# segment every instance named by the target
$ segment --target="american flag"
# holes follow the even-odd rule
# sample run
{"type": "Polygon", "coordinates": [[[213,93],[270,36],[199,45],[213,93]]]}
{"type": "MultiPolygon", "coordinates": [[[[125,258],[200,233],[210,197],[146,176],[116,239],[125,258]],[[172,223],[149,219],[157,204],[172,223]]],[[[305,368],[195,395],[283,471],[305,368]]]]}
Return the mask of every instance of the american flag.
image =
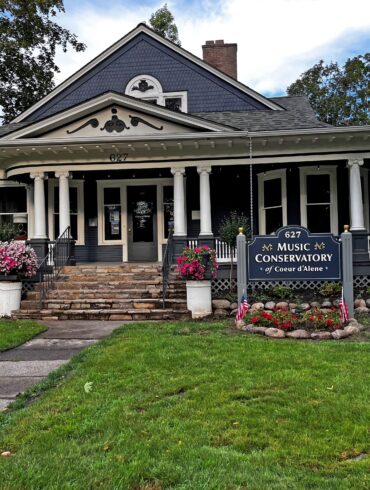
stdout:
{"type": "Polygon", "coordinates": [[[342,289],[342,294],[341,299],[338,305],[339,310],[340,312],[341,322],[344,323],[348,321],[349,319],[349,317],[348,308],[344,298],[343,287],[342,289]]]}
{"type": "Polygon", "coordinates": [[[247,301],[247,298],[245,294],[243,293],[241,298],[239,306],[237,312],[235,322],[239,321],[243,319],[245,314],[249,310],[250,306],[247,301]]]}

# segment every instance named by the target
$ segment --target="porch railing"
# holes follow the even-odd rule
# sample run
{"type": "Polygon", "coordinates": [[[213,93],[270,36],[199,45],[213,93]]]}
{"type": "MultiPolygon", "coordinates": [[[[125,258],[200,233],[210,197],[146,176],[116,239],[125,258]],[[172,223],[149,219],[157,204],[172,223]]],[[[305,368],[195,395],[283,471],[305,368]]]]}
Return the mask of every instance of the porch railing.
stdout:
{"type": "Polygon", "coordinates": [[[173,226],[170,225],[169,228],[168,237],[166,246],[162,262],[162,294],[163,308],[165,308],[166,296],[169,283],[169,276],[171,269],[173,258],[174,251],[173,246],[173,226]]]}
{"type": "MultiPolygon", "coordinates": [[[[215,246],[217,261],[219,263],[230,263],[232,256],[233,262],[236,262],[237,256],[236,252],[236,248],[230,247],[227,243],[216,237],[215,240],[215,246]]],[[[198,238],[190,238],[187,240],[187,244],[190,248],[194,248],[198,246],[198,238]]]]}
{"type": "Polygon", "coordinates": [[[38,268],[39,278],[39,286],[40,296],[39,300],[41,308],[46,298],[48,292],[52,287],[55,281],[58,277],[63,267],[68,264],[71,257],[71,234],[70,227],[67,227],[65,231],[54,241],[50,242],[48,248],[48,252],[44,259],[41,262],[38,268]]]}

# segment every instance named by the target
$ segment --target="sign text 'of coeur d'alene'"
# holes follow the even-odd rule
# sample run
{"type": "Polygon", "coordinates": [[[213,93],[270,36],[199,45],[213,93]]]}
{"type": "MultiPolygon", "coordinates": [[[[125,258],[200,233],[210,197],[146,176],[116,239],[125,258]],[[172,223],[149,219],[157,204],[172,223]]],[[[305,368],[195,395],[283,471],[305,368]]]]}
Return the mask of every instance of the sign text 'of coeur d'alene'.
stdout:
{"type": "Polygon", "coordinates": [[[248,274],[249,280],[336,280],[341,278],[340,243],[330,234],[312,234],[305,228],[298,226],[287,226],[279,229],[275,235],[256,236],[248,246],[248,274]]]}

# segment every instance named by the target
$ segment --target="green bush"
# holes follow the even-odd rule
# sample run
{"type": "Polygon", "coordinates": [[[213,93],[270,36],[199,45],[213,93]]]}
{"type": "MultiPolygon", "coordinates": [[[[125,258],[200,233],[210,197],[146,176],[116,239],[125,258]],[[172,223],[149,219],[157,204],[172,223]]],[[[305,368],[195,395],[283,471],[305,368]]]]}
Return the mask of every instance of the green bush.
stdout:
{"type": "Polygon", "coordinates": [[[13,240],[18,234],[18,226],[12,223],[7,223],[0,225],[0,242],[5,242],[13,240]]]}
{"type": "Polygon", "coordinates": [[[295,295],[294,291],[290,288],[286,286],[278,285],[276,285],[270,289],[270,293],[273,298],[276,299],[289,301],[293,299],[294,299],[295,295]]]}
{"type": "Polygon", "coordinates": [[[326,282],[320,287],[319,291],[320,295],[324,297],[328,297],[337,296],[341,294],[342,286],[340,283],[330,282],[326,282]]]}

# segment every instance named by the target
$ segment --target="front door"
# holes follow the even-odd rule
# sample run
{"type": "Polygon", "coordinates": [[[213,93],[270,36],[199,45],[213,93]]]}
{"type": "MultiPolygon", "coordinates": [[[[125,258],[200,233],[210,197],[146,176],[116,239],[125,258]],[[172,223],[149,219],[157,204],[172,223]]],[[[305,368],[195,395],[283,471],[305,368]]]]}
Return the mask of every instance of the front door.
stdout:
{"type": "Polygon", "coordinates": [[[128,261],[157,261],[157,213],[156,190],[156,186],[127,186],[128,232],[128,261]]]}

